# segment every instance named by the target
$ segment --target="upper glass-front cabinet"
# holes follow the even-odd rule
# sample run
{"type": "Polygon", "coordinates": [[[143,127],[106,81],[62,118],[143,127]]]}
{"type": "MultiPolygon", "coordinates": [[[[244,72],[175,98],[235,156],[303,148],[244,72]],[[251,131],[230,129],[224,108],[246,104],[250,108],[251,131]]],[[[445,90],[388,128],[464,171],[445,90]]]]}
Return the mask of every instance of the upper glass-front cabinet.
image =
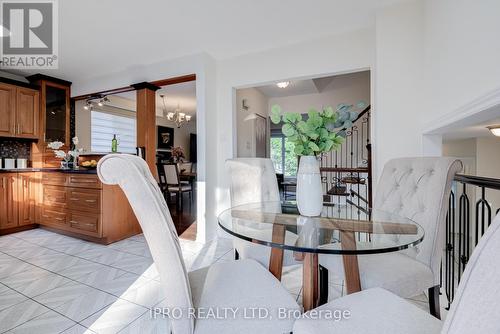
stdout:
{"type": "Polygon", "coordinates": [[[45,101],[45,142],[61,141],[66,144],[69,136],[68,132],[68,110],[69,106],[67,103],[67,89],[46,84],[45,101]]]}

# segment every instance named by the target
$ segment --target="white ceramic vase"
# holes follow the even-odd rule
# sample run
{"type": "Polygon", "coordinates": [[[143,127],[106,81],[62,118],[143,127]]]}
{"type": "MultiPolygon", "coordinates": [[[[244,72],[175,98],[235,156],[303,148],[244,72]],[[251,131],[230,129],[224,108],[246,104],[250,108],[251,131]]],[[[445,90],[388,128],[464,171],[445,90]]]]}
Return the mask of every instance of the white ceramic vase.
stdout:
{"type": "Polygon", "coordinates": [[[300,159],[299,167],[297,175],[297,191],[296,196],[298,209],[301,215],[311,217],[320,215],[323,207],[323,197],[321,181],[321,176],[319,168],[319,160],[314,156],[302,156],[300,159]]]}

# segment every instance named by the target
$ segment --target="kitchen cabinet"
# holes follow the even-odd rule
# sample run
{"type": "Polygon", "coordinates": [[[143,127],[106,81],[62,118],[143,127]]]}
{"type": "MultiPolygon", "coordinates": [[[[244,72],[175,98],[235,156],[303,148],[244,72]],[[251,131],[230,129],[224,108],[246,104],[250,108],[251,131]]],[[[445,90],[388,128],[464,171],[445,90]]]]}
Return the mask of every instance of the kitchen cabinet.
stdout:
{"type": "Polygon", "coordinates": [[[8,229],[35,224],[36,220],[36,215],[38,184],[36,173],[25,172],[27,173],[0,173],[0,229],[8,229]]]}
{"type": "Polygon", "coordinates": [[[39,224],[58,232],[96,242],[107,244],[129,237],[135,234],[140,233],[141,229],[129,203],[121,189],[117,186],[103,185],[95,173],[43,172],[41,177],[42,183],[42,195],[41,218],[39,224]]]}
{"type": "Polygon", "coordinates": [[[39,133],[39,92],[34,89],[4,83],[0,83],[0,108],[1,112],[0,123],[0,136],[7,137],[38,139],[39,133]]]}
{"type": "Polygon", "coordinates": [[[9,228],[18,227],[18,186],[17,173],[0,173],[1,180],[0,203],[0,228],[4,229],[9,228]]]}

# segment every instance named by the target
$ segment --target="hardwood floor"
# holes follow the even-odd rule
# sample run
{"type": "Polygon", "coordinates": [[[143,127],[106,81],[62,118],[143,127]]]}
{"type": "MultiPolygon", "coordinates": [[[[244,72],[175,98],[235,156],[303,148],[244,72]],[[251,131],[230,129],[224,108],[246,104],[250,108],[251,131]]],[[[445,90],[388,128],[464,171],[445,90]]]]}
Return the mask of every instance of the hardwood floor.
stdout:
{"type": "Polygon", "coordinates": [[[173,195],[171,200],[167,201],[174,224],[176,227],[177,232],[180,238],[188,240],[196,240],[196,191],[194,191],[192,195],[192,199],[190,201],[188,193],[183,194],[182,209],[177,204],[177,198],[173,195]]]}

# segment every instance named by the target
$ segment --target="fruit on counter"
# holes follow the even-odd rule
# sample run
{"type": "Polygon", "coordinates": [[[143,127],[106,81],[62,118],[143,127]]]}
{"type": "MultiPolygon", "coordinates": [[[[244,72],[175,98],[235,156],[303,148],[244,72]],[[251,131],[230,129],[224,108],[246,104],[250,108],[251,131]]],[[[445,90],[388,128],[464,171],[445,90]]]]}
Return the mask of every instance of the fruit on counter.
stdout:
{"type": "Polygon", "coordinates": [[[89,167],[94,168],[97,166],[97,161],[95,160],[86,160],[88,161],[83,161],[81,164],[81,166],[85,167],[89,167]]]}

